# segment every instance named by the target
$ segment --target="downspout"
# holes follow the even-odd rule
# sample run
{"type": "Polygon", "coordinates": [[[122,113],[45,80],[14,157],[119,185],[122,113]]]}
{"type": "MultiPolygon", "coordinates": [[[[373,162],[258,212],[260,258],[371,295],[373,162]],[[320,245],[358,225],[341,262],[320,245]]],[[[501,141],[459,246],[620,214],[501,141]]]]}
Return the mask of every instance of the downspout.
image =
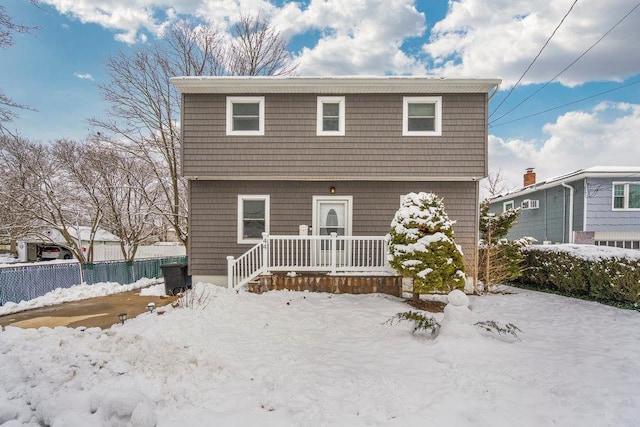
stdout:
{"type": "Polygon", "coordinates": [[[569,230],[568,237],[569,243],[573,243],[573,211],[574,195],[575,189],[571,186],[564,183],[560,184],[564,187],[569,189],[569,215],[568,226],[569,230]]]}
{"type": "Polygon", "coordinates": [[[583,189],[584,194],[583,201],[583,230],[581,231],[588,231],[587,224],[587,205],[588,193],[587,188],[588,190],[588,183],[587,178],[584,178],[583,186],[584,190],[583,189]]]}
{"type": "Polygon", "coordinates": [[[548,229],[547,216],[548,206],[547,189],[545,189],[544,192],[544,235],[543,244],[545,240],[546,241],[549,241],[548,234],[548,229]]]}

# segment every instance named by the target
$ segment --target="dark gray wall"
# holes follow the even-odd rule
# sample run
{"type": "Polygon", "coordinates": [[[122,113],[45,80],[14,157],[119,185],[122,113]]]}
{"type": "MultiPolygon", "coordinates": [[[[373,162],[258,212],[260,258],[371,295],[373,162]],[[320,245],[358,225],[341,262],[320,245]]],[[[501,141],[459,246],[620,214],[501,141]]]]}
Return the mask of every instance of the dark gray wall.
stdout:
{"type": "Polygon", "coordinates": [[[462,246],[467,264],[471,270],[476,241],[478,207],[476,182],[365,182],[347,181],[343,182],[293,181],[219,181],[199,180],[190,182],[190,227],[189,240],[190,274],[201,275],[226,275],[226,257],[230,255],[238,257],[253,245],[237,245],[237,195],[270,195],[271,234],[289,235],[298,233],[298,225],[303,224],[312,225],[312,196],[328,196],[330,186],[336,186],[336,195],[353,196],[353,235],[386,235],[394,215],[400,205],[400,195],[412,192],[433,192],[444,198],[445,208],[451,219],[458,220],[454,228],[457,243],[462,246]]]}
{"type": "Polygon", "coordinates": [[[246,176],[285,179],[331,179],[337,177],[359,179],[363,177],[385,179],[414,176],[424,179],[436,177],[486,177],[487,159],[486,94],[443,94],[442,137],[402,137],[403,94],[376,94],[346,95],[346,135],[341,137],[316,136],[316,99],[323,94],[265,94],[265,136],[226,136],[226,96],[213,94],[184,94],[182,126],[183,138],[183,176],[222,179],[242,179],[246,176]]]}

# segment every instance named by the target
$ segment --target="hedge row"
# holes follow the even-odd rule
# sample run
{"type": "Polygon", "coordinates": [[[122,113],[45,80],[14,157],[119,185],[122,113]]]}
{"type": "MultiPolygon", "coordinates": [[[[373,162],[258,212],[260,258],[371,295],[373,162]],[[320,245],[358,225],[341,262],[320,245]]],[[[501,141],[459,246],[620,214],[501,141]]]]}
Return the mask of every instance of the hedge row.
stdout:
{"type": "Polygon", "coordinates": [[[634,259],[615,257],[608,258],[588,259],[580,258],[568,252],[537,250],[533,247],[529,247],[524,252],[523,273],[519,280],[525,285],[556,290],[560,293],[570,296],[586,297],[602,301],[630,302],[635,304],[640,303],[640,259],[634,259]]]}

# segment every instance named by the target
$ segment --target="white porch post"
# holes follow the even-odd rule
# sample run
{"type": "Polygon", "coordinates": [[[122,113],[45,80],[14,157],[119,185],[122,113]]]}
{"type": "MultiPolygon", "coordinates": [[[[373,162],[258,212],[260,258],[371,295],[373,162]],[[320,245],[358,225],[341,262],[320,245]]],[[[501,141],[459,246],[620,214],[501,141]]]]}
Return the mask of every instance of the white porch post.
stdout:
{"type": "Polygon", "coordinates": [[[227,278],[228,288],[231,289],[234,287],[234,276],[233,272],[234,268],[234,257],[232,256],[227,256],[227,270],[228,270],[227,274],[227,278]]]}
{"type": "Polygon", "coordinates": [[[331,274],[336,274],[337,260],[337,233],[335,232],[330,233],[331,239],[331,274]]]}
{"type": "Polygon", "coordinates": [[[383,264],[385,268],[389,268],[389,243],[387,239],[385,239],[383,243],[383,252],[382,256],[384,257],[383,262],[383,264]]]}
{"type": "Polygon", "coordinates": [[[269,259],[270,261],[269,244],[269,234],[265,232],[262,235],[263,239],[262,243],[263,247],[263,257],[262,264],[263,274],[269,274],[270,264],[269,259]]]}

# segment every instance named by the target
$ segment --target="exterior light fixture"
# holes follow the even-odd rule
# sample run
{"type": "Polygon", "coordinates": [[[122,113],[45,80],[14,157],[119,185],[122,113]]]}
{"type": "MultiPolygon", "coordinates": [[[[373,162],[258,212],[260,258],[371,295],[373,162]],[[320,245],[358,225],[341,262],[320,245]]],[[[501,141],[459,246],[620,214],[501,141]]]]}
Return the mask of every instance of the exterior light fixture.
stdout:
{"type": "Polygon", "coordinates": [[[152,313],[153,313],[153,312],[155,308],[155,303],[151,302],[149,303],[148,303],[146,307],[149,312],[152,313]]]}
{"type": "Polygon", "coordinates": [[[336,192],[336,188],[335,186],[331,186],[329,189],[329,193],[331,194],[335,194],[336,192]]]}
{"type": "Polygon", "coordinates": [[[124,325],[125,322],[127,318],[127,314],[125,313],[121,313],[117,315],[122,325],[124,325]]]}

